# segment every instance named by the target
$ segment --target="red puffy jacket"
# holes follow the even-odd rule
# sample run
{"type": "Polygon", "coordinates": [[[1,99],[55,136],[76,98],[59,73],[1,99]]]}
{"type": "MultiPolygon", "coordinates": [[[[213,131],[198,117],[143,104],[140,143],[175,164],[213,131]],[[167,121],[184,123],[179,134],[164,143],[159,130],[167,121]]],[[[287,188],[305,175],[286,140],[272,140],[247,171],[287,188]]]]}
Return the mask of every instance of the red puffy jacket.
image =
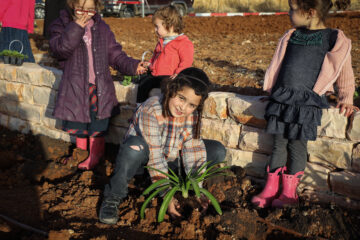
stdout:
{"type": "Polygon", "coordinates": [[[164,46],[163,45],[163,39],[160,39],[155,48],[153,56],[149,63],[151,63],[150,68],[153,76],[168,75],[178,74],[184,69],[192,66],[194,53],[194,47],[192,43],[186,35],[181,35],[176,38],[164,46]]]}

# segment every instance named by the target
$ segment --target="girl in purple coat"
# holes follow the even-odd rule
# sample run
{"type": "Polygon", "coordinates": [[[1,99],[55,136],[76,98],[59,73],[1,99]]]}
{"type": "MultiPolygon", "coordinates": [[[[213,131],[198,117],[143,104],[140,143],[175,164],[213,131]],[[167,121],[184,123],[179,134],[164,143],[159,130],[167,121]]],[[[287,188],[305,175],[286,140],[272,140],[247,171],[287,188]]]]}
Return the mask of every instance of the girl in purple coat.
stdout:
{"type": "Polygon", "coordinates": [[[57,118],[63,120],[63,129],[76,137],[76,147],[87,150],[89,138],[89,157],[77,166],[81,169],[90,170],[95,166],[103,155],[105,145],[104,134],[107,130],[110,116],[116,112],[118,103],[112,78],[109,69],[109,65],[124,74],[131,75],[144,73],[145,69],[139,61],[129,57],[122,50],[122,46],[116,42],[114,35],[107,24],[103,21],[98,13],[102,6],[100,0],[67,0],[67,9],[60,12],[60,16],[50,27],[50,47],[53,54],[58,60],[63,70],[63,75],[60,84],[55,108],[53,114],[57,118]]]}

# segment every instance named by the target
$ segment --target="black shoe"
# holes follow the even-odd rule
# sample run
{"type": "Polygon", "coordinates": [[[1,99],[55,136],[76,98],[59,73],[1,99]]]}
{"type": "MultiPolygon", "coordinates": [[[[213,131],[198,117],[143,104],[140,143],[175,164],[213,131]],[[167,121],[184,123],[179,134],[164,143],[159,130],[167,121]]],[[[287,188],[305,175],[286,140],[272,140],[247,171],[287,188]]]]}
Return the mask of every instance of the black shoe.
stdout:
{"type": "Polygon", "coordinates": [[[118,220],[118,208],[122,200],[121,198],[114,196],[107,196],[109,197],[105,197],[101,205],[99,214],[99,218],[100,222],[107,224],[116,224],[118,220]]]}

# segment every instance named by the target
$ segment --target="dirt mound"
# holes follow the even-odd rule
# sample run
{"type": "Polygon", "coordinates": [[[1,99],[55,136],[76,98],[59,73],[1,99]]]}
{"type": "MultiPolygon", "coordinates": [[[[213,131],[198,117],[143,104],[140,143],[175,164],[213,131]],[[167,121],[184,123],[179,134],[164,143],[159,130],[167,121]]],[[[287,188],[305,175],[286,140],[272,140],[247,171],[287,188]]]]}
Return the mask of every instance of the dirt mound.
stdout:
{"type": "MultiPolygon", "coordinates": [[[[147,210],[145,219],[140,219],[139,211],[144,199],[140,194],[150,183],[147,173],[133,178],[129,186],[129,196],[119,207],[120,220],[115,226],[98,223],[98,211],[102,198],[102,191],[112,170],[118,147],[114,145],[107,145],[105,160],[93,171],[81,172],[70,166],[56,163],[60,156],[69,156],[69,144],[44,137],[20,134],[0,127],[0,231],[0,239],[48,239],[41,234],[26,230],[18,225],[5,220],[1,216],[5,216],[49,234],[49,239],[222,239],[338,239],[360,239],[360,212],[342,209],[335,206],[313,205],[301,200],[299,207],[280,210],[266,209],[256,209],[251,206],[250,198],[262,188],[259,184],[253,183],[241,167],[233,167],[227,176],[219,176],[208,181],[205,185],[219,201],[223,212],[222,216],[218,215],[212,206],[202,214],[195,200],[181,200],[183,218],[173,220],[166,216],[164,222],[156,223],[157,212],[160,207],[161,199],[154,199],[147,210]]],[[[74,161],[73,165],[87,157],[87,153],[76,149],[73,151],[74,161]]]]}

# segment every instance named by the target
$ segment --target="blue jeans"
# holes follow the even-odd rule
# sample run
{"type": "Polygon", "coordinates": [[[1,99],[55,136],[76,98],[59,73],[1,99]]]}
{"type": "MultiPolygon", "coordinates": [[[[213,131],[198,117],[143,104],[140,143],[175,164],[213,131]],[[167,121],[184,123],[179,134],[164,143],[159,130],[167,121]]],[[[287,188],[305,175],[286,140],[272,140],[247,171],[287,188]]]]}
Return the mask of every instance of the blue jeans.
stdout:
{"type": "MultiPolygon", "coordinates": [[[[143,138],[139,136],[131,136],[125,140],[125,141],[120,147],[116,160],[115,168],[110,180],[109,184],[105,185],[104,196],[107,197],[112,195],[117,197],[124,198],[128,195],[128,181],[132,179],[136,174],[138,169],[146,165],[149,159],[149,149],[147,144],[143,138]],[[140,150],[135,150],[129,146],[138,146],[140,150]]],[[[211,161],[213,165],[214,164],[221,162],[225,159],[226,151],[225,147],[219,142],[214,140],[209,140],[203,139],[206,149],[207,157],[207,161],[211,161]]]]}

